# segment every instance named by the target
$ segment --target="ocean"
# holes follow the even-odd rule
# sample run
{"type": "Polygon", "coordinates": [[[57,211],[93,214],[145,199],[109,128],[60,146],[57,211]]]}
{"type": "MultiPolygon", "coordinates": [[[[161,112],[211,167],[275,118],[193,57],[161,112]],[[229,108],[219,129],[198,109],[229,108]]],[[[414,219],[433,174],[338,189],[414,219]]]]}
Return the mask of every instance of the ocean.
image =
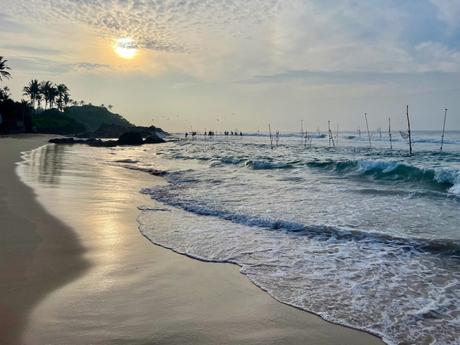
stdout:
{"type": "Polygon", "coordinates": [[[139,206],[139,230],[151,242],[200,260],[237,264],[248,279],[279,301],[316,314],[329,321],[369,332],[381,336],[387,344],[425,344],[452,345],[460,342],[460,132],[447,132],[442,153],[440,149],[440,132],[413,132],[413,155],[409,156],[407,142],[395,131],[391,150],[388,135],[373,133],[371,148],[365,133],[340,133],[336,147],[331,147],[328,139],[317,136],[305,145],[300,135],[295,133],[281,133],[278,144],[272,150],[268,136],[256,133],[241,136],[183,138],[165,144],[136,147],[96,148],[80,146],[65,147],[67,157],[75,164],[84,161],[88,167],[110,165],[162,176],[166,183],[159,186],[146,186],[140,192],[150,197],[151,201],[139,206]]]}

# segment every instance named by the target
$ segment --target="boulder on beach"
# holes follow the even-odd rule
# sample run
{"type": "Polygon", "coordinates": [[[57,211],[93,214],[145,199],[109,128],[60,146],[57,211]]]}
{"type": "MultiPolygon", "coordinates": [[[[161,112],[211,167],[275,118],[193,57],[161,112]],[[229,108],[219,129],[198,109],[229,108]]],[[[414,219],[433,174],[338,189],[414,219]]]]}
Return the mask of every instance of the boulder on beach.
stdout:
{"type": "Polygon", "coordinates": [[[50,143],[61,144],[82,144],[86,143],[86,140],[78,139],[74,139],[73,137],[70,137],[66,138],[58,138],[50,139],[49,141],[50,143]]]}
{"type": "Polygon", "coordinates": [[[137,132],[126,132],[119,137],[118,141],[118,145],[141,145],[144,143],[143,138],[141,133],[137,132]]]}

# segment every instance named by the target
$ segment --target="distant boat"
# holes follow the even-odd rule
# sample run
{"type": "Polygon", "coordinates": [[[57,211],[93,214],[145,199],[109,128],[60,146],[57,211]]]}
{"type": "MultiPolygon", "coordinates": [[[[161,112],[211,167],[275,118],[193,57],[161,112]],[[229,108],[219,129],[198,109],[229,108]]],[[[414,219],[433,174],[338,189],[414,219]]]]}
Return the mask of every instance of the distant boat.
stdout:
{"type": "Polygon", "coordinates": [[[349,135],[344,137],[346,139],[353,139],[357,137],[353,135],[349,135]]]}

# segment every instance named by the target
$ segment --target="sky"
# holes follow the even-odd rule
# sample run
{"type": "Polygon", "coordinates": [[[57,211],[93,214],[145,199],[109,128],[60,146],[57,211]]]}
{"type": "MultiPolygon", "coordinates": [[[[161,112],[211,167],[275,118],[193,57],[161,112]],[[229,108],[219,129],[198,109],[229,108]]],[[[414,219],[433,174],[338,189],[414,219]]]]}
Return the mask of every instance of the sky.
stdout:
{"type": "Polygon", "coordinates": [[[447,129],[460,129],[460,0],[142,0],[0,0],[0,56],[7,58],[14,78],[0,83],[9,86],[15,98],[22,98],[22,87],[31,79],[47,80],[68,85],[74,99],[99,104],[113,105],[113,110],[139,125],[156,125],[170,131],[223,129],[266,130],[269,122],[274,130],[299,131],[301,119],[308,130],[325,129],[328,121],[344,130],[365,129],[364,113],[368,113],[370,128],[386,128],[389,116],[395,129],[405,127],[405,106],[409,104],[412,126],[416,129],[441,129],[444,108],[448,108],[447,129]]]}

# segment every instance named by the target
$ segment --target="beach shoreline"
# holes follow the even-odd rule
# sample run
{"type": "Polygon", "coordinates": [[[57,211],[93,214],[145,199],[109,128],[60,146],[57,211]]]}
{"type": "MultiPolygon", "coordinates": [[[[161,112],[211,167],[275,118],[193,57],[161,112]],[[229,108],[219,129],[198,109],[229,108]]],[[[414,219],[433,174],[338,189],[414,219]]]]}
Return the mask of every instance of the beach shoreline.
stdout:
{"type": "MultiPolygon", "coordinates": [[[[162,183],[162,179],[139,172],[113,167],[103,186],[96,181],[80,194],[76,185],[63,186],[51,179],[54,190],[43,189],[29,180],[26,184],[34,186],[33,190],[18,180],[13,164],[19,160],[19,152],[29,150],[46,142],[42,136],[38,141],[0,138],[3,148],[10,153],[12,165],[5,169],[2,188],[17,196],[2,199],[3,203],[10,205],[12,200],[20,203],[25,197],[43,212],[41,218],[54,219],[40,235],[43,239],[38,248],[52,248],[47,243],[62,229],[70,241],[54,241],[60,246],[57,251],[40,250],[41,255],[54,255],[50,259],[65,266],[65,256],[69,259],[66,267],[74,268],[63,274],[53,268],[56,280],[33,304],[13,298],[10,283],[2,284],[2,305],[8,300],[16,300],[17,310],[23,310],[22,325],[10,339],[26,344],[88,344],[124,343],[137,344],[175,344],[179,343],[198,344],[383,344],[380,339],[362,332],[329,323],[311,314],[280,303],[261,290],[240,273],[237,266],[200,262],[155,245],[145,239],[137,229],[137,205],[148,204],[148,198],[138,193],[139,188],[151,184],[162,183]],[[132,185],[115,191],[117,181],[131,181],[132,185]],[[90,195],[94,197],[89,204],[81,202],[90,195]],[[25,194],[15,193],[20,183],[23,189],[25,194]],[[4,140],[12,141],[7,148],[3,144],[4,140]],[[9,181],[16,178],[16,186],[9,181]]],[[[19,239],[8,239],[2,244],[12,248],[25,241],[23,237],[19,239]]],[[[12,223],[18,214],[2,207],[2,217],[9,217],[12,223]]],[[[23,293],[36,288],[37,280],[27,280],[23,293]]],[[[65,152],[52,152],[55,162],[65,157],[65,152]]],[[[26,238],[28,229],[25,222],[14,227],[22,226],[26,238]]],[[[33,259],[43,266],[45,262],[37,255],[33,259]]],[[[35,214],[27,212],[26,216],[33,222],[35,214]]],[[[23,254],[12,249],[18,257],[23,254]]],[[[0,339],[7,339],[3,332],[0,339]]],[[[24,204],[27,209],[32,205],[24,204]]]]}
{"type": "Polygon", "coordinates": [[[29,321],[29,315],[34,306],[54,290],[75,278],[85,270],[88,264],[82,257],[84,249],[79,243],[71,229],[49,213],[37,202],[35,193],[33,189],[21,182],[16,174],[16,164],[21,158],[21,152],[30,150],[47,143],[49,136],[45,135],[17,135],[9,137],[0,137],[0,156],[2,160],[0,167],[0,218],[2,226],[2,239],[0,245],[0,273],[1,279],[0,290],[0,344],[21,344],[21,336],[29,321]]]}

